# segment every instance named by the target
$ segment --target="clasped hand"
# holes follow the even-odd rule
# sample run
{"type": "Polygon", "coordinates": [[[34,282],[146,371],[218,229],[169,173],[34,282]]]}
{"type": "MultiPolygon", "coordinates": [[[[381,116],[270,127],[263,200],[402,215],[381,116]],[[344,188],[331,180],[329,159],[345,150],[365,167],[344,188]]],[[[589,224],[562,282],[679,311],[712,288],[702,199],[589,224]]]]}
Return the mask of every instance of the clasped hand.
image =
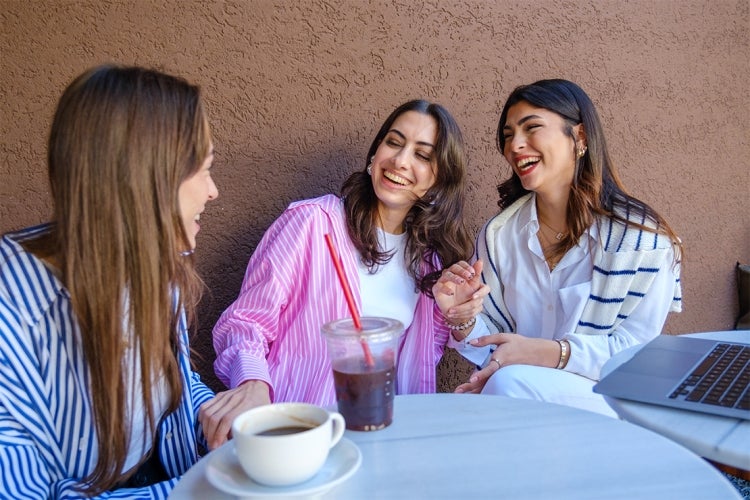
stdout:
{"type": "Polygon", "coordinates": [[[483,266],[482,260],[477,260],[472,266],[464,261],[460,261],[443,270],[441,276],[432,288],[434,298],[443,315],[450,324],[457,325],[469,321],[481,312],[484,298],[489,294],[490,290],[489,286],[482,283],[480,277],[483,266]]]}

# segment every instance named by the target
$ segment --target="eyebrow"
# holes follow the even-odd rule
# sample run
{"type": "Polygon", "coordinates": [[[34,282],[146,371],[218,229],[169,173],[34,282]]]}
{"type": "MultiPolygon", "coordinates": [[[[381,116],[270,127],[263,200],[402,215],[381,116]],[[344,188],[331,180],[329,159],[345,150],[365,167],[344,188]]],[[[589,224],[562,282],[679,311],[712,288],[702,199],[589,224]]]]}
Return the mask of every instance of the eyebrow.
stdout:
{"type": "MultiPolygon", "coordinates": [[[[526,122],[532,119],[538,118],[541,119],[542,117],[538,115],[535,115],[531,114],[533,115],[528,115],[524,117],[518,121],[518,125],[522,125],[526,122]]],[[[511,129],[510,125],[506,124],[503,128],[504,130],[507,129],[511,129]]]]}
{"type": "MultiPolygon", "coordinates": [[[[405,135],[398,130],[396,129],[391,129],[387,132],[389,133],[393,132],[403,139],[405,140],[406,139],[405,135]]],[[[417,144],[434,148],[435,146],[431,143],[423,141],[417,141],[417,144]]]]}

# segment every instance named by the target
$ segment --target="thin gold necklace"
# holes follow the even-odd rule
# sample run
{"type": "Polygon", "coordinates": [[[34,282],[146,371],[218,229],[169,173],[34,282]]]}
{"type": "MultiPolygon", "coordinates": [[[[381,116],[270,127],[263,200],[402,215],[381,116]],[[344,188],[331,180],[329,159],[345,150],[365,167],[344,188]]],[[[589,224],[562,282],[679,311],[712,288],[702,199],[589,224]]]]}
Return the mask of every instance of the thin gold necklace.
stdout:
{"type": "Polygon", "coordinates": [[[564,232],[560,231],[558,231],[553,228],[548,224],[540,217],[538,217],[538,220],[545,226],[555,233],[554,238],[558,241],[559,241],[563,238],[564,234],[564,232]]]}
{"type": "Polygon", "coordinates": [[[551,250],[555,248],[556,244],[550,241],[544,231],[540,228],[539,234],[544,241],[540,243],[542,243],[542,250],[544,255],[545,261],[549,267],[550,271],[554,270],[557,265],[562,257],[558,257],[556,260],[552,257],[547,257],[547,255],[551,250]]]}

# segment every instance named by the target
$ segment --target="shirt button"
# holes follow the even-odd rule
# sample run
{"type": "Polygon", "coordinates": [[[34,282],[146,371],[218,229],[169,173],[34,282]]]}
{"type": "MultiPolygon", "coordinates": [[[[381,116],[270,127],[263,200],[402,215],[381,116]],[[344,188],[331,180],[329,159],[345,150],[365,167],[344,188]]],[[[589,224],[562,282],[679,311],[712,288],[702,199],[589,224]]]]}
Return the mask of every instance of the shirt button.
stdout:
{"type": "Polygon", "coordinates": [[[553,306],[552,305],[548,305],[547,308],[548,311],[552,311],[553,310],[553,306]]]}
{"type": "Polygon", "coordinates": [[[165,436],[165,439],[170,440],[172,437],[172,432],[167,432],[165,436]]]}

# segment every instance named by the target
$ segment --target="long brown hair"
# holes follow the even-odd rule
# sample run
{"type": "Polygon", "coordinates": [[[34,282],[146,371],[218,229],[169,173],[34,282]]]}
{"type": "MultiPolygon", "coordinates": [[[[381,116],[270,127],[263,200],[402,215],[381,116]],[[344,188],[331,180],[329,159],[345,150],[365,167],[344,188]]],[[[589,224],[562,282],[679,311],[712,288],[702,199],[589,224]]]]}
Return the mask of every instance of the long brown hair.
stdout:
{"type": "MultiPolygon", "coordinates": [[[[518,87],[509,96],[500,115],[497,134],[497,147],[503,155],[505,143],[504,129],[510,107],[522,101],[553,112],[562,117],[565,123],[565,131],[576,145],[577,138],[573,130],[576,125],[582,124],[585,133],[587,150],[582,157],[577,157],[574,176],[568,201],[566,217],[569,230],[553,251],[553,257],[560,257],[577,243],[582,234],[593,224],[596,215],[606,216],[625,225],[634,226],[650,232],[667,235],[675,246],[675,259],[680,260],[682,252],[681,241],[665,219],[646,203],[628,194],[609,155],[602,125],[593,103],[585,92],[575,83],[560,79],[549,79],[518,87]]],[[[514,173],[498,187],[500,198],[498,205],[504,209],[529,191],[524,189],[518,176],[514,173]]]]}
{"type": "Polygon", "coordinates": [[[177,205],[179,184],[198,170],[209,151],[210,135],[198,88],[181,79],[152,70],[107,65],[88,70],[70,84],[61,97],[52,123],[48,152],[49,179],[54,203],[54,218],[51,232],[25,246],[57,267],[70,294],[72,306],[80,331],[80,342],[89,370],[92,409],[99,444],[97,465],[84,480],[86,493],[92,495],[106,491],[124,479],[121,474],[129,447],[130,415],[126,415],[128,371],[137,370],[143,384],[141,395],[148,426],[154,437],[159,415],[154,414],[153,382],[163,377],[168,387],[168,412],[177,409],[183,389],[177,355],[180,344],[177,324],[184,309],[192,318],[202,287],[191,258],[180,254],[190,248],[177,205]],[[126,359],[126,345],[131,344],[133,356],[126,359]]]}
{"type": "Polygon", "coordinates": [[[444,267],[460,260],[468,260],[473,253],[473,240],[466,228],[463,215],[466,166],[463,137],[455,120],[445,108],[438,104],[422,100],[413,100],[403,104],[394,110],[381,126],[368,151],[363,169],[352,174],[345,182],[342,187],[348,232],[364,263],[373,272],[381,265],[389,261],[392,255],[379,248],[377,230],[377,199],[371,179],[366,170],[367,165],[383,139],[387,135],[396,119],[405,112],[415,111],[435,119],[437,126],[437,137],[434,152],[437,164],[436,182],[410,210],[404,224],[407,235],[405,253],[408,272],[414,280],[417,289],[431,296],[431,289],[441,271],[435,269],[430,258],[436,254],[444,267]]]}

